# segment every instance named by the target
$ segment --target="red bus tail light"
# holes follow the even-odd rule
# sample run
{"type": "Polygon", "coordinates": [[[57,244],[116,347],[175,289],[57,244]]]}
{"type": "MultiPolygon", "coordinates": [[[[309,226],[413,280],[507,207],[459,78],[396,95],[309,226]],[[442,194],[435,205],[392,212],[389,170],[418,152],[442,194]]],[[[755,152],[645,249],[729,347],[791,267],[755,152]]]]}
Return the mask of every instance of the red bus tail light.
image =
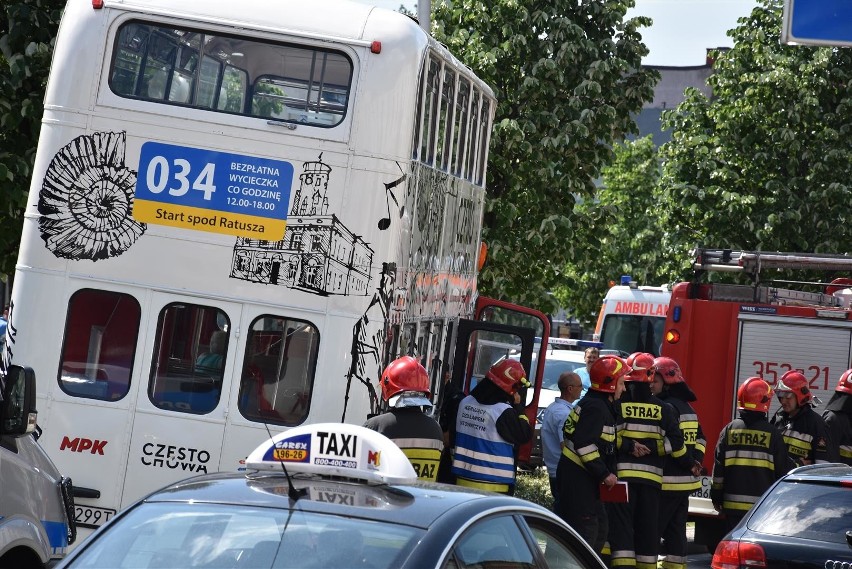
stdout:
{"type": "Polygon", "coordinates": [[[760,545],[754,543],[735,541],[721,541],[716,548],[712,559],[711,566],[714,569],[737,569],[743,567],[766,568],[765,552],[760,545]]]}

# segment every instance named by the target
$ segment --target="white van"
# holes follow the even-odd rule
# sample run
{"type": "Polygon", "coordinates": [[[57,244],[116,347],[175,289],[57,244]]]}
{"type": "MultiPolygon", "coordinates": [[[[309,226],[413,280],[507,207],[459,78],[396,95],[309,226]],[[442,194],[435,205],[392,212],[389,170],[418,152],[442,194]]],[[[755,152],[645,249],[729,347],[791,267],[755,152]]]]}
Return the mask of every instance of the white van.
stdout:
{"type": "Polygon", "coordinates": [[[621,280],[621,285],[613,286],[607,291],[600,310],[593,339],[602,342],[605,349],[614,350],[625,356],[635,352],[647,352],[659,357],[664,333],[666,316],[672,291],[668,285],[654,286],[640,286],[626,274],[621,280]]]}
{"type": "Polygon", "coordinates": [[[35,375],[32,369],[11,365],[6,374],[0,404],[0,474],[4,488],[0,496],[0,567],[12,569],[40,568],[52,560],[63,557],[76,536],[71,480],[63,477],[36,440],[35,375]]]}

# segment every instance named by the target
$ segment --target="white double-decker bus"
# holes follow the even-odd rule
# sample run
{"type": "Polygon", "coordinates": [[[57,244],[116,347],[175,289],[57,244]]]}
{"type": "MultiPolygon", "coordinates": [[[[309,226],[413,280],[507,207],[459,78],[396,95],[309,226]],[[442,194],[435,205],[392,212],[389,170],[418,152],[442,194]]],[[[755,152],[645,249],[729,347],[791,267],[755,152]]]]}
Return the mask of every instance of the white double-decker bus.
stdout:
{"type": "MultiPolygon", "coordinates": [[[[415,354],[429,369],[437,402],[448,370],[459,385],[479,361],[455,366],[457,353],[476,354],[475,342],[500,336],[531,351],[534,338],[550,335],[542,314],[476,297],[488,143],[495,104],[490,88],[405,15],[341,0],[181,0],[69,0],[62,19],[45,100],[45,110],[14,284],[5,363],[29,364],[37,371],[42,445],[75,485],[77,518],[82,527],[97,527],[119,509],[155,488],[195,473],[241,469],[247,448],[254,448],[272,430],[328,420],[360,424],[380,407],[377,380],[384,365],[399,354],[415,354]]],[[[533,421],[540,379],[528,400],[533,421]]]]}

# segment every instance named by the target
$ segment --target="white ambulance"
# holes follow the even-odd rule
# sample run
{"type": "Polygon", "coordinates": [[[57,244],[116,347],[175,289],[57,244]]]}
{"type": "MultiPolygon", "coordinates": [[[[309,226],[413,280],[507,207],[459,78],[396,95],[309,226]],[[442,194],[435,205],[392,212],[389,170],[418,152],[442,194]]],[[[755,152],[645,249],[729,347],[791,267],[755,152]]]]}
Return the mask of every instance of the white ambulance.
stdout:
{"type": "Polygon", "coordinates": [[[621,276],[621,284],[612,287],[607,291],[600,310],[593,339],[602,342],[605,349],[616,350],[624,356],[634,352],[647,352],[659,357],[664,332],[666,316],[672,291],[668,285],[652,286],[640,286],[628,276],[621,276]]]}

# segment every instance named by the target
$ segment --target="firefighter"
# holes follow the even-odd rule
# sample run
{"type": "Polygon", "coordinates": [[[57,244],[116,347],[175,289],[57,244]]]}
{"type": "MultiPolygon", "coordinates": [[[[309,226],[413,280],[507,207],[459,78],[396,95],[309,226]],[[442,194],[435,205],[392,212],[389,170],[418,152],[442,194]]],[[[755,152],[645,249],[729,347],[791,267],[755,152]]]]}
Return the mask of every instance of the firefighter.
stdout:
{"type": "Polygon", "coordinates": [[[633,353],[626,362],[633,369],[625,378],[625,392],[616,404],[618,420],[617,437],[618,458],[617,469],[618,479],[628,482],[629,501],[625,503],[614,503],[610,509],[611,520],[609,535],[612,567],[636,567],[640,569],[657,569],[660,535],[658,523],[664,460],[668,453],[688,472],[694,466],[688,453],[672,407],[651,394],[651,386],[655,372],[653,355],[646,353],[633,353]]]}
{"type": "Polygon", "coordinates": [[[842,374],[832,397],[827,404],[823,416],[831,440],[838,450],[838,460],[843,463],[852,466],[852,368],[842,374]]]}
{"type": "Polygon", "coordinates": [[[608,514],[599,497],[600,484],[611,487],[617,482],[616,469],[616,419],[614,403],[623,390],[623,379],[630,369],[624,360],[616,356],[606,355],[599,358],[590,365],[590,386],[586,394],[575,404],[563,426],[563,450],[557,468],[557,482],[560,498],[558,515],[576,530],[597,553],[602,554],[608,533],[608,514]]]}
{"type": "Polygon", "coordinates": [[[522,406],[519,390],[530,385],[523,367],[517,360],[505,359],[493,365],[468,396],[460,401],[455,426],[455,447],[453,455],[452,469],[457,485],[478,488],[508,494],[514,494],[516,470],[516,449],[531,440],[533,430],[522,406]]]}
{"type": "Polygon", "coordinates": [[[662,496],[659,509],[659,531],[664,543],[665,555],[661,566],[666,569],[686,569],[687,542],[686,530],[689,495],[701,487],[700,475],[706,447],[706,441],[696,413],[690,404],[696,400],[696,396],[688,386],[676,361],[667,357],[659,357],[654,360],[655,373],[651,393],[673,406],[680,430],[683,434],[688,457],[692,464],[688,470],[681,462],[669,456],[664,461],[662,485],[662,496]]]}
{"type": "Polygon", "coordinates": [[[733,528],[766,490],[789,470],[790,464],[787,447],[779,430],[766,419],[773,392],[768,383],[758,377],[749,377],[739,388],[737,394],[737,406],[739,417],[724,427],[718,439],[714,457],[713,480],[711,490],[711,499],[716,510],[725,514],[726,533],[733,528]]]}
{"type": "Polygon", "coordinates": [[[388,407],[388,411],[367,420],[365,427],[383,434],[395,442],[408,458],[421,480],[435,481],[444,443],[442,430],[437,421],[422,411],[431,406],[428,372],[416,359],[410,356],[403,356],[390,363],[385,369],[380,380],[382,398],[388,407]]]}
{"type": "Polygon", "coordinates": [[[781,430],[789,455],[795,466],[836,461],[834,450],[831,446],[827,428],[821,416],[813,410],[813,397],[808,386],[808,381],[801,372],[792,369],[781,376],[774,390],[782,406],[770,421],[781,430]]]}

